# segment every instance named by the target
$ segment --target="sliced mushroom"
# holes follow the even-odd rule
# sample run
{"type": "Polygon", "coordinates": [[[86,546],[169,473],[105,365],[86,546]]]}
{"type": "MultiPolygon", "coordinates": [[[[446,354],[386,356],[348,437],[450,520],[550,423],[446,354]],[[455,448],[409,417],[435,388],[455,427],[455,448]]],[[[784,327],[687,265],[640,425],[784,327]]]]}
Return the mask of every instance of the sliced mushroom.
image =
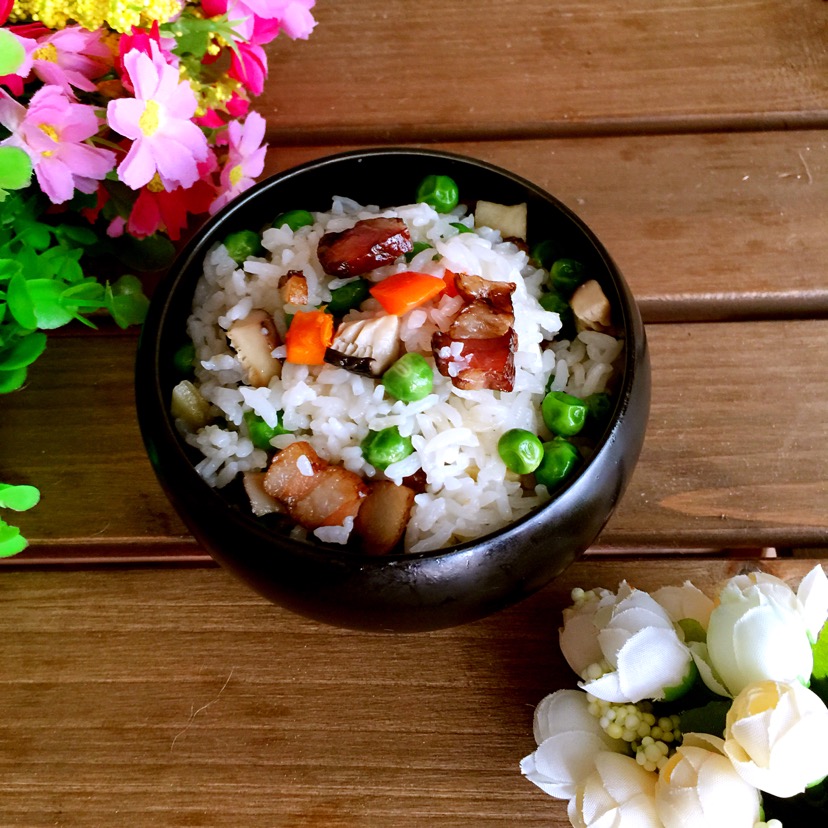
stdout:
{"type": "Polygon", "coordinates": [[[365,376],[378,377],[392,364],[397,357],[400,345],[399,338],[400,318],[390,314],[343,323],[338,327],[332,342],[325,355],[325,362],[365,376]]]}
{"type": "Polygon", "coordinates": [[[571,296],[570,305],[576,320],[576,329],[581,330],[593,330],[606,332],[612,325],[610,304],[598,282],[594,280],[589,280],[580,285],[571,296]]]}
{"type": "Polygon", "coordinates": [[[354,531],[360,540],[362,551],[368,554],[377,555],[387,554],[398,544],[402,537],[409,521],[414,502],[415,492],[407,486],[396,484],[390,481],[377,481],[370,484],[370,491],[361,504],[354,525],[354,531]]]}
{"type": "Polygon", "coordinates": [[[308,286],[307,279],[301,271],[294,270],[290,270],[280,278],[278,286],[283,303],[287,304],[304,305],[308,304],[308,286]]]}
{"type": "Polygon", "coordinates": [[[487,226],[500,231],[502,238],[513,238],[525,240],[527,236],[527,204],[506,205],[487,201],[479,200],[476,205],[475,212],[475,225],[480,226],[487,226]]]}
{"type": "Polygon", "coordinates": [[[242,478],[243,486],[250,502],[252,513],[258,517],[268,514],[277,513],[283,513],[285,509],[280,502],[265,491],[264,484],[265,472],[258,472],[248,471],[243,474],[242,478]]]}
{"type": "Polygon", "coordinates": [[[268,313],[261,309],[254,309],[244,319],[234,322],[227,333],[228,340],[235,351],[245,371],[248,384],[257,387],[266,386],[274,376],[280,375],[281,362],[272,355],[273,350],[281,344],[274,322],[268,313]]]}

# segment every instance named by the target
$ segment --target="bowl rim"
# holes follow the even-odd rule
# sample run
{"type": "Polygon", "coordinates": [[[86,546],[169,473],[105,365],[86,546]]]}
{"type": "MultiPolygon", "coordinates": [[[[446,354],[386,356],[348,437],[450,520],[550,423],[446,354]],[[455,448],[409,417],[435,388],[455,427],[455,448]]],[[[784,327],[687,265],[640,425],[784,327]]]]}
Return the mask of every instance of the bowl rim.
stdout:
{"type": "MultiPolygon", "coordinates": [[[[288,544],[305,556],[375,569],[410,565],[418,561],[461,556],[495,539],[505,540],[543,522],[543,513],[552,507],[580,497],[579,491],[617,435],[629,407],[637,360],[645,349],[646,335],[636,302],[619,268],[592,229],[570,208],[551,193],[520,175],[488,161],[452,151],[402,146],[382,146],[337,152],[298,164],[259,181],[205,221],[182,248],[155,288],[145,322],[141,329],[135,361],[136,404],[140,430],[155,471],[177,511],[177,496],[170,490],[153,457],[159,427],[165,451],[173,450],[175,455],[168,460],[184,471],[211,508],[219,508],[224,518],[244,531],[253,533],[265,543],[288,544]],[[282,535],[274,536],[274,530],[261,524],[254,515],[237,509],[221,491],[209,485],[197,472],[184,442],[175,426],[164,398],[158,371],[161,359],[160,340],[171,313],[170,300],[192,267],[202,267],[203,258],[215,242],[211,237],[227,218],[241,211],[272,189],[311,170],[320,170],[369,157],[393,157],[416,156],[448,161],[502,176],[551,205],[576,227],[601,260],[617,291],[625,341],[623,370],[611,414],[589,457],[545,502],[502,527],[473,539],[428,551],[390,553],[378,556],[313,539],[303,540],[282,535]],[[150,411],[160,412],[161,424],[152,421],[150,411]],[[150,392],[153,400],[145,399],[150,392]]],[[[189,521],[182,513],[181,518],[190,526],[189,521]]]]}

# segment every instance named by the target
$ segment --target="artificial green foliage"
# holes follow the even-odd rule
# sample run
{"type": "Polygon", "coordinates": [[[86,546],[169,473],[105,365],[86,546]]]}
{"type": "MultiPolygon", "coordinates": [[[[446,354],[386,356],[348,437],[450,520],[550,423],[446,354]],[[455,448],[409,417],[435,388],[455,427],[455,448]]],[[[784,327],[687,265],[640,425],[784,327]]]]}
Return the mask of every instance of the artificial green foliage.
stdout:
{"type": "MultiPolygon", "coordinates": [[[[127,274],[113,280],[96,278],[90,271],[96,268],[101,248],[98,235],[89,227],[79,223],[77,213],[47,214],[48,202],[38,193],[15,191],[6,194],[0,214],[0,395],[17,391],[27,383],[29,368],[47,348],[47,332],[76,321],[95,328],[90,316],[108,314],[122,328],[142,323],[147,310],[148,300],[137,277],[127,274]]],[[[0,507],[21,511],[35,505],[40,495],[35,487],[0,484],[0,507]]],[[[0,558],[21,552],[28,544],[18,529],[0,518],[0,558]]],[[[0,157],[0,190],[9,181],[3,177],[3,163],[0,157]]]]}
{"type": "MultiPolygon", "coordinates": [[[[29,485],[13,485],[0,483],[0,508],[7,508],[16,511],[25,511],[39,503],[40,493],[38,489],[29,485]]],[[[9,524],[4,520],[0,519],[0,558],[14,555],[26,548],[27,542],[18,528],[9,524]]]]}
{"type": "Polygon", "coordinates": [[[814,665],[811,677],[810,689],[820,696],[825,703],[828,704],[828,623],[823,628],[818,639],[813,646],[814,665]]]}

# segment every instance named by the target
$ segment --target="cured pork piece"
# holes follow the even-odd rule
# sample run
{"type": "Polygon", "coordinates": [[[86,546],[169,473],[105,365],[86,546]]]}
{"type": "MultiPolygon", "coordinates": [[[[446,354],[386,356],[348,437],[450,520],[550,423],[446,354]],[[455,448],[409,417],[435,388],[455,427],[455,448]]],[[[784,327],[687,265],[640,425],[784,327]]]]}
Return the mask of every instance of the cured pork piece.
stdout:
{"type": "Polygon", "coordinates": [[[403,220],[399,218],[378,217],[359,221],[352,227],[343,231],[327,233],[319,240],[317,254],[324,271],[330,275],[345,278],[364,274],[382,265],[391,263],[400,256],[412,250],[413,246],[408,228],[403,220]]]}
{"type": "Polygon", "coordinates": [[[404,485],[398,485],[390,481],[377,481],[370,484],[370,491],[362,503],[354,525],[354,530],[361,541],[362,549],[366,554],[377,555],[386,554],[395,548],[402,538],[409,521],[414,502],[415,491],[404,485]]]}
{"type": "Polygon", "coordinates": [[[294,521],[311,531],[322,526],[342,526],[347,517],[356,518],[362,500],[368,493],[368,487],[358,475],[319,457],[311,445],[305,441],[296,441],[275,455],[265,475],[263,486],[266,493],[281,503],[294,521]]]}
{"type": "Polygon", "coordinates": [[[446,332],[437,332],[432,337],[432,350],[438,370],[442,375],[450,377],[455,387],[465,390],[483,390],[513,391],[515,374],[514,355],[517,348],[517,336],[513,328],[514,322],[512,295],[516,286],[512,283],[492,282],[470,274],[461,273],[455,275],[454,283],[458,293],[464,300],[465,304],[446,332]]]}
{"type": "Polygon", "coordinates": [[[511,328],[501,336],[488,338],[453,339],[450,333],[435,333],[432,339],[432,347],[437,368],[442,375],[450,377],[454,386],[463,390],[478,390],[482,389],[506,391],[513,391],[515,378],[514,355],[517,348],[517,333],[511,328]]]}

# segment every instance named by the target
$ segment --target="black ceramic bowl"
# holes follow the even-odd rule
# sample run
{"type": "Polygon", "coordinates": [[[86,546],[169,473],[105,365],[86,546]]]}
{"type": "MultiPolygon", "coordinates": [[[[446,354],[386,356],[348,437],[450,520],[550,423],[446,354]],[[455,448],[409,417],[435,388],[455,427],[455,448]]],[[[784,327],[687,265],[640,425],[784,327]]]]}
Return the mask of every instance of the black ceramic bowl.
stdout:
{"type": "Polygon", "coordinates": [[[388,148],[340,154],[305,164],[257,184],[208,222],[193,239],[155,291],[139,344],[136,369],[137,415],[150,460],[167,495],[194,536],[215,559],[273,602],[312,618],[347,627],[366,630],[417,631],[457,625],[486,616],[533,593],[558,575],[592,544],[616,506],[632,474],[644,437],[650,399],[650,372],[644,328],[634,299],[607,251],[578,217],[548,193],[518,176],[484,162],[444,152],[388,148]],[[249,506],[209,487],[194,470],[194,459],[177,432],[169,412],[171,390],[178,380],[172,357],[185,338],[185,323],[206,252],[213,244],[235,230],[261,227],[266,218],[288,209],[329,210],[333,194],[347,196],[366,204],[389,206],[410,202],[421,179],[432,172],[454,177],[465,201],[479,198],[509,204],[528,202],[528,241],[550,238],[562,239],[571,256],[583,260],[601,284],[613,308],[614,320],[626,336],[624,364],[612,414],[592,457],[546,505],[505,528],[475,541],[428,553],[372,557],[308,542],[298,542],[264,527],[249,512],[249,506]]]}

